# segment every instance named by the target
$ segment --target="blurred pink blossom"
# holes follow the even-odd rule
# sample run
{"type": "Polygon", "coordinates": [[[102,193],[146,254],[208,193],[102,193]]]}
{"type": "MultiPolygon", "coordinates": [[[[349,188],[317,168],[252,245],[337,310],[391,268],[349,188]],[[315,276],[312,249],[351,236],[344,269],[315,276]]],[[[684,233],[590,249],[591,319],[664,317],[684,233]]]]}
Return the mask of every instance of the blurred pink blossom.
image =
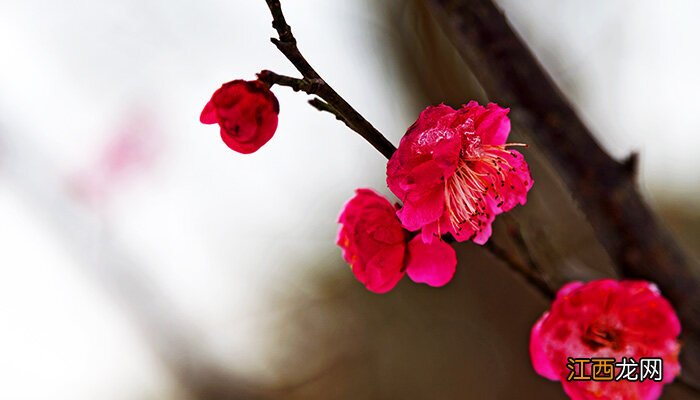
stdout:
{"type": "Polygon", "coordinates": [[[152,167],[163,145],[163,139],[151,117],[145,112],[131,114],[125,118],[110,137],[104,147],[95,152],[98,156],[88,165],[69,178],[69,185],[78,197],[89,203],[93,203],[103,201],[133,178],[145,173],[152,167]]]}
{"type": "Polygon", "coordinates": [[[559,290],[549,312],[545,313],[532,329],[530,344],[531,361],[537,373],[549,379],[561,381],[565,391],[573,400],[606,399],[628,399],[651,400],[659,398],[664,385],[673,381],[680,371],[678,356],[680,346],[677,338],[681,330],[680,323],[671,305],[659,292],[655,285],[644,281],[620,281],[604,279],[587,283],[577,282],[569,283],[559,290]],[[568,380],[572,370],[567,367],[570,358],[613,358],[618,361],[633,359],[639,362],[641,358],[661,358],[663,373],[660,382],[649,379],[642,381],[617,380],[607,381],[581,380],[568,380]]]}

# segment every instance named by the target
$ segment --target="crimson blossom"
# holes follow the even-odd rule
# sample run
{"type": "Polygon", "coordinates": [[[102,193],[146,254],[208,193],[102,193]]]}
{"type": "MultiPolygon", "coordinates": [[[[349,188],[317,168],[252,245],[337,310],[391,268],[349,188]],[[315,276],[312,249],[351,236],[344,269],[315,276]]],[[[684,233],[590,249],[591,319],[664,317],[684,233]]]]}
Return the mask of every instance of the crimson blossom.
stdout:
{"type": "MultiPolygon", "coordinates": [[[[545,313],[532,329],[530,344],[531,361],[537,373],[549,379],[561,381],[565,392],[574,400],[610,399],[625,400],[631,399],[650,400],[659,398],[664,385],[673,381],[680,371],[678,357],[680,346],[677,339],[681,329],[680,323],[670,303],[663,298],[654,284],[643,281],[619,281],[604,279],[587,283],[575,282],[567,284],[559,290],[549,312],[545,313]],[[569,380],[572,371],[567,365],[569,358],[614,358],[617,362],[634,359],[638,364],[642,358],[662,358],[662,373],[658,382],[652,379],[641,380],[641,371],[636,372],[637,381],[616,380],[569,380]]],[[[587,365],[585,373],[590,374],[591,365],[587,365]]]]}
{"type": "Polygon", "coordinates": [[[227,146],[236,152],[247,154],[255,152],[272,138],[277,128],[279,109],[279,103],[267,84],[257,80],[251,81],[235,80],[224,84],[214,93],[211,99],[204,108],[200,116],[200,121],[205,124],[219,124],[221,137],[227,146]]]}
{"type": "Polygon", "coordinates": [[[457,241],[473,240],[476,244],[484,244],[491,236],[491,225],[497,215],[510,210],[518,204],[525,204],[527,194],[533,184],[528,165],[521,153],[507,148],[521,144],[506,143],[510,129],[509,110],[490,102],[485,108],[473,100],[456,110],[445,105],[427,107],[401,140],[400,145],[389,161],[387,168],[387,183],[392,192],[403,201],[403,208],[397,212],[404,227],[412,232],[421,229],[423,240],[429,242],[445,233],[451,233],[457,241]]]}
{"type": "Polygon", "coordinates": [[[355,196],[346,204],[339,217],[340,229],[338,234],[337,243],[342,249],[344,259],[350,264],[353,274],[369,290],[376,293],[385,293],[392,289],[406,272],[414,282],[427,284],[431,286],[443,286],[452,279],[456,268],[456,254],[450,245],[442,241],[435,241],[429,244],[425,243],[417,236],[411,239],[409,233],[402,226],[396,215],[396,207],[385,198],[369,189],[358,189],[355,196]]]}

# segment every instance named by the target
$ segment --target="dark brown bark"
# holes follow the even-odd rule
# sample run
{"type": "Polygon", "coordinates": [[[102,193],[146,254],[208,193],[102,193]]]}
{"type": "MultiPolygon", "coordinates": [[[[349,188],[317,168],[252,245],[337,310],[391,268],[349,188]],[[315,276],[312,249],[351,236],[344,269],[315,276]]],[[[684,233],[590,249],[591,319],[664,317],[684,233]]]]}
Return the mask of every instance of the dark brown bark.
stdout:
{"type": "Polygon", "coordinates": [[[686,255],[645,202],[636,187],[634,169],[635,155],[625,162],[618,162],[607,154],[542,68],[523,42],[512,30],[502,12],[489,0],[426,0],[448,35],[485,90],[491,100],[511,107],[511,118],[515,125],[526,132],[554,165],[595,231],[599,239],[622,274],[627,277],[645,279],[655,282],[675,306],[683,325],[683,347],[681,358],[684,381],[700,389],[700,270],[696,262],[686,255]]]}

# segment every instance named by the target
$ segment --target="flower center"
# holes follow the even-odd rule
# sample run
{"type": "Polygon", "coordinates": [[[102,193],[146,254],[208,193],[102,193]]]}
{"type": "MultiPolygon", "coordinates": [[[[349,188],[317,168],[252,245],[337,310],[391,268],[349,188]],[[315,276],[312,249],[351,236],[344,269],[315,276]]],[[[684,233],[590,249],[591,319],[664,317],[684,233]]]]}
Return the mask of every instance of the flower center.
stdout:
{"type": "Polygon", "coordinates": [[[502,206],[503,202],[501,191],[506,186],[507,173],[516,171],[507,158],[516,156],[505,148],[509,146],[525,146],[524,144],[512,143],[501,145],[482,145],[475,141],[469,141],[460,154],[460,159],[454,174],[445,181],[445,188],[446,208],[452,228],[456,231],[461,231],[465,223],[476,232],[480,232],[486,222],[480,218],[490,212],[486,198],[490,191],[497,203],[497,207],[502,206]]]}
{"type": "Polygon", "coordinates": [[[604,347],[610,348],[616,350],[620,347],[620,336],[618,331],[604,324],[596,322],[589,326],[584,333],[581,339],[584,344],[592,350],[597,350],[604,347]]]}

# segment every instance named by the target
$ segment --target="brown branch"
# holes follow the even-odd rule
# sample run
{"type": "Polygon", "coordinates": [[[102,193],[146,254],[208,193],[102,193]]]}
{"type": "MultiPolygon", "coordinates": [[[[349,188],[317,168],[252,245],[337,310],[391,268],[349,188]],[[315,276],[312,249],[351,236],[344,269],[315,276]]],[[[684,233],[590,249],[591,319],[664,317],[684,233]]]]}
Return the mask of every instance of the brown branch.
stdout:
{"type": "MultiPolygon", "coordinates": [[[[308,62],[298,49],[296,40],[283,14],[279,0],[265,0],[273,17],[272,27],[278,32],[278,38],[271,38],[272,43],[277,47],[302,75],[306,81],[316,84],[313,91],[304,90],[304,85],[297,86],[299,90],[316,95],[322,99],[331,108],[322,110],[333,113],[349,127],[356,132],[366,140],[385,157],[389,158],[397,148],[348,103],[326,82],[320,76],[308,62]]],[[[279,83],[268,80],[268,84],[279,83]]],[[[266,77],[264,74],[260,79],[264,81],[266,77]]],[[[313,106],[319,105],[321,104],[314,101],[313,106]]],[[[266,76],[272,78],[272,74],[266,76]]]]}
{"type": "MultiPolygon", "coordinates": [[[[295,91],[301,91],[311,95],[319,93],[319,89],[326,83],[318,78],[296,78],[277,74],[268,70],[264,70],[257,74],[258,79],[266,83],[270,86],[275,84],[292,88],[295,91]]],[[[320,111],[328,112],[332,114],[339,120],[345,123],[350,129],[354,129],[351,122],[333,106],[317,97],[313,99],[309,100],[309,104],[320,111]]]]}
{"type": "Polygon", "coordinates": [[[684,380],[700,389],[700,269],[684,252],[658,220],[637,191],[633,174],[634,156],[627,165],[617,162],[604,151],[522,41],[513,31],[501,11],[489,0],[425,0],[468,65],[493,101],[509,105],[513,122],[528,133],[554,165],[595,231],[601,243],[624,276],[654,281],[675,306],[683,324],[684,331],[681,358],[684,380]]]}
{"type": "Polygon", "coordinates": [[[258,79],[264,82],[268,85],[271,86],[275,84],[292,88],[295,92],[302,91],[308,94],[316,94],[321,86],[325,83],[319,78],[298,78],[277,74],[268,70],[264,70],[257,74],[258,79]]]}
{"type": "Polygon", "coordinates": [[[544,277],[540,272],[538,268],[533,268],[533,266],[527,265],[492,240],[489,240],[484,246],[490,253],[499,259],[512,269],[525,278],[526,281],[537,289],[549,300],[553,300],[555,296],[556,291],[544,277]]]}
{"type": "Polygon", "coordinates": [[[349,122],[345,120],[342,114],[341,114],[332,106],[319,98],[313,98],[307,102],[312,106],[320,111],[328,112],[335,115],[336,119],[345,123],[349,127],[351,127],[349,122]]]}
{"type": "MultiPolygon", "coordinates": [[[[524,278],[526,282],[533,286],[537,290],[548,300],[553,300],[556,294],[556,288],[552,285],[539,267],[529,255],[526,256],[526,264],[502,247],[492,238],[482,246],[486,250],[501,261],[514,272],[524,278]]],[[[450,234],[446,234],[442,236],[442,240],[450,244],[456,243],[456,239],[450,234]]]]}
{"type": "Polygon", "coordinates": [[[525,259],[528,267],[536,271],[542,275],[544,280],[547,280],[544,272],[534,258],[529,246],[524,237],[521,226],[515,218],[508,214],[505,214],[501,216],[506,225],[506,229],[509,236],[513,241],[518,249],[525,259]]]}

